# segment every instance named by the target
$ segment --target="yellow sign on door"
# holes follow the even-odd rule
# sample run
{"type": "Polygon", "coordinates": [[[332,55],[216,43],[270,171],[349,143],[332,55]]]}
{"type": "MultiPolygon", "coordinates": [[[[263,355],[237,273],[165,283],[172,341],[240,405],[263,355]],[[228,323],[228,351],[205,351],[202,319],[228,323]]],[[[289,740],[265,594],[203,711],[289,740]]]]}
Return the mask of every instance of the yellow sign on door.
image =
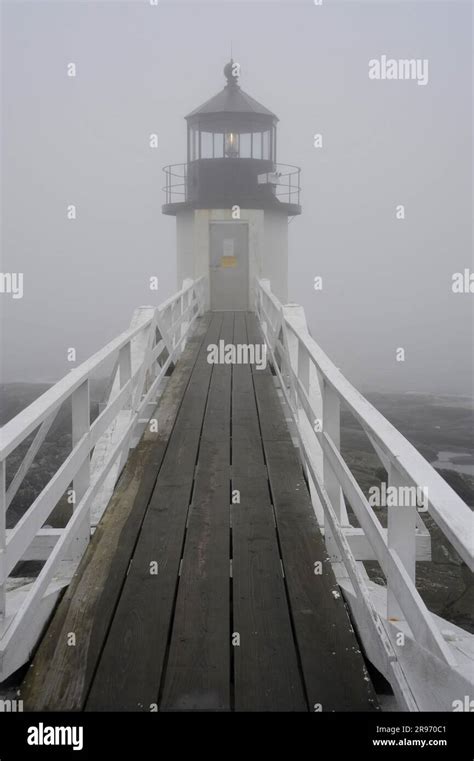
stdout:
{"type": "Polygon", "coordinates": [[[237,263],[237,258],[234,256],[222,256],[220,262],[221,267],[227,268],[231,267],[235,267],[237,263]]]}

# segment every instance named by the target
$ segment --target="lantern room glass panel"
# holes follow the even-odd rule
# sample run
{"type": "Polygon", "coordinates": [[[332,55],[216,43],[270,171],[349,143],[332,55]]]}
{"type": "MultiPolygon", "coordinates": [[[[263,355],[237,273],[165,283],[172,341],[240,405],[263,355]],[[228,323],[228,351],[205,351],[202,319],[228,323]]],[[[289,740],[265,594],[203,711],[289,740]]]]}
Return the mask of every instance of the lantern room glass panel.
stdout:
{"type": "Polygon", "coordinates": [[[240,136],[240,158],[251,158],[251,133],[241,133],[240,136]]]}
{"type": "Polygon", "coordinates": [[[268,160],[271,158],[270,153],[270,132],[269,130],[262,133],[262,159],[268,160]]]}
{"type": "Polygon", "coordinates": [[[252,158],[257,159],[262,159],[262,132],[254,132],[252,138],[252,158]]]}
{"type": "Polygon", "coordinates": [[[200,158],[213,158],[213,132],[201,132],[201,153],[200,158]]]}
{"type": "Polygon", "coordinates": [[[224,146],[224,133],[213,133],[213,158],[223,158],[224,154],[223,146],[224,146]]]}

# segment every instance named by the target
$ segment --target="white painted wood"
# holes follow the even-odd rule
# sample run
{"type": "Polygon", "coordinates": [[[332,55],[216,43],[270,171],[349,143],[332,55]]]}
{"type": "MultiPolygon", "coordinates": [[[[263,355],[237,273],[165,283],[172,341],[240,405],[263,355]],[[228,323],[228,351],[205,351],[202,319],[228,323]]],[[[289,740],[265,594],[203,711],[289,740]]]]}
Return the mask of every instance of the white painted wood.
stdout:
{"type": "Polygon", "coordinates": [[[57,415],[58,410],[56,409],[44,421],[41,425],[22,462],[10,484],[7,490],[6,499],[6,504],[7,510],[11,503],[22,483],[26,474],[45,439],[57,415]]]}
{"type": "Polygon", "coordinates": [[[53,477],[33,503],[26,513],[20,519],[9,536],[6,548],[6,572],[10,574],[15,565],[23,556],[39,530],[47,520],[51,512],[67,489],[82,465],[89,450],[89,443],[87,435],[85,435],[61,466],[53,477]]]}
{"type": "MultiPolygon", "coordinates": [[[[389,549],[395,550],[402,563],[409,578],[415,583],[416,577],[416,547],[415,542],[416,516],[417,512],[415,507],[408,507],[398,504],[387,508],[388,516],[387,545],[389,549]]],[[[393,591],[392,579],[390,574],[387,578],[388,593],[387,604],[387,619],[392,620],[400,620],[404,618],[403,612],[393,591]]],[[[389,485],[397,488],[405,486],[404,480],[394,467],[390,464],[389,485]]]]}
{"type": "MultiPolygon", "coordinates": [[[[181,349],[186,339],[186,333],[181,337],[175,350],[169,335],[167,317],[175,299],[184,295],[181,291],[155,310],[155,324],[161,337],[157,344],[153,348],[154,334],[153,327],[149,336],[150,348],[147,355],[148,344],[143,342],[132,344],[132,366],[133,374],[131,378],[134,387],[138,389],[135,393],[135,407],[138,403],[135,427],[130,435],[126,447],[124,442],[122,457],[114,465],[92,505],[91,516],[92,526],[96,526],[103,514],[113,492],[116,483],[127,457],[129,448],[136,446],[155,408],[160,387],[166,380],[166,372],[176,357],[176,350],[181,349]],[[140,387],[146,374],[141,371],[144,366],[151,367],[166,347],[169,357],[161,366],[144,397],[140,387]],[[143,419],[145,410],[148,410],[148,416],[143,419]]],[[[91,429],[95,439],[95,426],[103,428],[102,438],[95,447],[92,462],[92,470],[93,476],[101,471],[103,464],[108,458],[109,453],[123,436],[128,426],[128,417],[121,411],[116,412],[115,407],[121,408],[122,403],[120,394],[126,393],[126,385],[110,404],[110,412],[100,423],[98,418],[91,429]],[[104,423],[115,417],[109,430],[104,427],[104,423]]],[[[141,324],[147,328],[150,324],[151,307],[144,307],[135,311],[132,320],[132,329],[141,324]]],[[[196,289],[197,285],[189,280],[186,286],[190,302],[188,317],[197,303],[196,289]]],[[[192,330],[197,314],[188,320],[188,332],[192,330]]],[[[117,382],[111,387],[111,394],[117,390],[117,382]]]]}
{"type": "Polygon", "coordinates": [[[323,436],[323,448],[327,453],[334,469],[338,474],[342,488],[349,501],[358,520],[373,548],[379,563],[386,577],[391,579],[391,588],[414,634],[423,646],[433,650],[436,654],[450,662],[452,657],[432,621],[431,615],[415,587],[395,550],[387,547],[381,525],[375,516],[361,490],[341,456],[328,436],[323,436]]]}
{"type": "MultiPolygon", "coordinates": [[[[90,394],[89,379],[87,379],[72,393],[72,442],[73,448],[81,442],[84,437],[89,438],[90,430],[90,394]]],[[[89,488],[91,475],[90,458],[90,440],[83,462],[77,470],[73,480],[74,499],[73,512],[76,508],[89,488]]],[[[69,559],[80,559],[86,549],[90,536],[90,514],[86,514],[70,544],[69,553],[69,559]]]]}
{"type": "MultiPolygon", "coordinates": [[[[43,567],[39,575],[32,584],[31,588],[22,603],[0,643],[0,650],[6,650],[17,641],[22,641],[28,628],[37,622],[37,614],[41,601],[56,573],[58,568],[65,557],[72,539],[77,533],[85,516],[89,512],[91,503],[104,481],[111,467],[121,452],[121,441],[111,453],[103,470],[94,483],[92,483],[73,513],[67,525],[67,530],[63,532],[43,567]]],[[[126,434],[133,429],[134,420],[129,423],[129,430],[126,434]]],[[[72,566],[77,567],[78,559],[72,566]]]]}
{"type": "MultiPolygon", "coordinates": [[[[107,430],[100,442],[100,449],[96,448],[94,452],[92,474],[92,483],[98,478],[105,468],[110,456],[110,452],[114,450],[117,445],[123,446],[124,438],[130,422],[131,416],[131,412],[129,409],[119,410],[112,424],[107,430]]],[[[113,493],[114,488],[120,474],[119,468],[120,462],[116,460],[111,467],[107,477],[92,504],[91,509],[91,525],[96,526],[101,518],[113,493]]]]}
{"type": "Polygon", "coordinates": [[[128,342],[120,349],[119,354],[119,376],[120,388],[122,388],[131,380],[132,374],[131,346],[131,342],[128,342]]]}
{"type": "Polygon", "coordinates": [[[24,630],[22,637],[17,637],[13,646],[6,647],[2,644],[5,640],[5,633],[14,621],[22,602],[30,589],[30,585],[19,590],[17,595],[12,595],[13,599],[9,599],[9,610],[11,605],[12,613],[5,622],[5,627],[0,626],[0,679],[6,678],[27,662],[31,656],[36,644],[42,633],[45,624],[49,619],[56,605],[62,589],[69,584],[72,575],[59,580],[53,580],[39,603],[36,617],[32,620],[29,628],[24,630]]]}
{"type": "Polygon", "coordinates": [[[7,540],[6,529],[6,512],[7,508],[6,495],[6,460],[0,463],[0,623],[6,612],[6,580],[8,573],[6,569],[6,544],[7,540]]]}
{"type": "MultiPolygon", "coordinates": [[[[349,409],[384,456],[384,460],[393,464],[407,483],[426,487],[429,495],[429,511],[446,536],[471,570],[474,568],[474,514],[436,471],[404,437],[352,386],[307,332],[301,331],[287,319],[287,328],[295,332],[308,351],[312,363],[349,409]]],[[[259,281],[261,313],[268,314],[270,302],[273,309],[278,308],[278,303],[264,281],[259,281]]]]}
{"type": "MultiPolygon", "coordinates": [[[[348,527],[344,527],[343,530],[355,559],[359,561],[372,561],[377,560],[376,555],[362,528],[348,527]]],[[[431,561],[431,541],[428,533],[417,531],[415,535],[416,553],[416,561],[431,561]]],[[[387,529],[381,528],[386,542],[387,540],[387,529]]]]}
{"type": "MultiPolygon", "coordinates": [[[[323,419],[323,431],[331,440],[336,448],[340,450],[340,403],[339,398],[332,388],[324,382],[322,395],[323,401],[322,411],[323,419]]],[[[323,480],[330,500],[340,526],[347,526],[349,523],[342,490],[337,475],[333,470],[331,462],[323,446],[323,480]]],[[[335,548],[334,538],[331,530],[328,526],[325,532],[326,547],[333,562],[341,560],[335,548]]]]}
{"type": "Polygon", "coordinates": [[[301,437],[300,456],[305,470],[309,485],[311,498],[313,507],[320,529],[324,531],[324,510],[318,495],[312,475],[312,471],[308,468],[307,459],[309,459],[313,465],[314,471],[319,481],[322,482],[322,451],[315,436],[313,427],[311,426],[305,413],[300,409],[299,411],[297,428],[301,437]]]}
{"type": "Polygon", "coordinates": [[[356,590],[356,598],[362,613],[361,618],[373,644],[371,656],[382,674],[388,672],[389,664],[397,657],[387,637],[380,617],[370,599],[364,575],[361,571],[362,564],[356,562],[353,556],[346,538],[339,524],[338,519],[325,488],[318,478],[311,459],[307,459],[307,463],[324,510],[326,521],[338,550],[339,556],[343,559],[343,563],[336,561],[332,567],[339,569],[339,575],[347,576],[351,583],[351,589],[356,590]]]}
{"type": "Polygon", "coordinates": [[[94,455],[92,459],[92,472],[97,471],[97,464],[98,454],[101,449],[102,444],[101,439],[109,432],[112,425],[122,411],[130,411],[130,400],[133,388],[133,382],[138,374],[138,370],[134,377],[129,380],[109,401],[105,408],[98,416],[91,425],[90,438],[91,449],[94,446],[94,455]]]}
{"type": "Polygon", "coordinates": [[[116,338],[79,366],[71,371],[24,410],[3,426],[1,442],[0,460],[4,460],[22,441],[42,423],[44,419],[73,393],[86,379],[97,375],[97,371],[128,341],[142,330],[144,326],[140,326],[133,330],[126,331],[116,338]]]}
{"type": "Polygon", "coordinates": [[[183,304],[183,311],[186,315],[186,319],[183,321],[182,328],[182,336],[186,336],[189,326],[189,320],[192,315],[193,311],[193,293],[190,287],[192,286],[192,279],[187,278],[182,281],[182,288],[185,292],[185,296],[183,304]]]}
{"type": "MultiPolygon", "coordinates": [[[[24,410],[3,426],[0,442],[0,460],[4,460],[23,440],[39,426],[48,415],[68,398],[72,393],[85,379],[93,376],[97,377],[97,371],[128,342],[132,340],[146,328],[153,318],[153,307],[143,307],[139,310],[152,310],[145,323],[141,322],[118,336],[55,384],[24,410]]],[[[157,312],[161,313],[181,295],[182,290],[156,308],[157,312]]],[[[192,287],[195,292],[202,293],[206,283],[195,281],[192,287]]]]}
{"type": "MultiPolygon", "coordinates": [[[[411,690],[409,682],[401,668],[390,641],[388,640],[390,649],[393,654],[393,658],[387,658],[380,646],[379,632],[372,626],[364,608],[355,592],[349,579],[338,575],[338,581],[350,610],[365,651],[375,666],[391,685],[398,703],[399,710],[414,712],[419,710],[415,699],[411,690]]],[[[385,634],[385,628],[382,616],[376,612],[385,634]]]]}
{"type": "MultiPolygon", "coordinates": [[[[51,551],[62,534],[64,529],[50,528],[43,528],[45,529],[40,529],[30,545],[22,557],[20,561],[44,561],[48,558],[51,551]]],[[[8,536],[12,529],[7,529],[7,536],[8,536]]]]}
{"type": "MultiPolygon", "coordinates": [[[[443,659],[437,658],[432,652],[422,647],[412,635],[406,622],[389,622],[383,619],[387,604],[387,589],[368,580],[367,584],[372,602],[381,617],[388,636],[397,654],[397,660],[410,685],[418,710],[453,711],[453,700],[462,699],[466,694],[474,697],[474,635],[437,616],[432,617],[440,633],[448,631],[453,638],[446,643],[458,665],[452,669],[443,659]],[[397,635],[403,633],[403,640],[397,635]]],[[[342,584],[345,592],[353,593],[347,582],[343,580],[342,584]]],[[[353,598],[349,597],[352,612],[353,598]]]]}

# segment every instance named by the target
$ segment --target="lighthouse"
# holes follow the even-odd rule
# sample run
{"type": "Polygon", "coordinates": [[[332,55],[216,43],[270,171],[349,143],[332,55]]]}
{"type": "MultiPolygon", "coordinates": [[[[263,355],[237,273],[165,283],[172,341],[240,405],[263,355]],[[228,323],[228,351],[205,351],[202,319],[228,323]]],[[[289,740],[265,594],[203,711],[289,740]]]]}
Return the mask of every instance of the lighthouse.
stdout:
{"type": "Polygon", "coordinates": [[[254,278],[267,278],[271,283],[272,290],[281,302],[287,302],[288,260],[288,219],[301,214],[300,197],[300,168],[277,162],[277,116],[242,90],[239,83],[241,67],[232,60],[224,68],[226,83],[221,91],[187,115],[187,162],[164,167],[166,202],[162,208],[164,214],[175,216],[177,233],[177,274],[179,287],[187,277],[195,280],[204,275],[209,278],[209,307],[212,311],[252,309],[254,278]]]}

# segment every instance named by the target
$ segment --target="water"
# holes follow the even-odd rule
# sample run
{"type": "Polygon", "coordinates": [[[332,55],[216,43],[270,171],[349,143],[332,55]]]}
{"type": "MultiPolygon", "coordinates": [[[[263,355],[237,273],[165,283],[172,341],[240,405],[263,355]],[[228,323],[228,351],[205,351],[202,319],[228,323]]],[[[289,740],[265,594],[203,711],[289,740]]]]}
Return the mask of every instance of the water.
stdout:
{"type": "Polygon", "coordinates": [[[474,455],[465,452],[465,453],[446,451],[439,451],[437,455],[437,459],[431,463],[432,467],[447,469],[455,471],[459,473],[469,475],[474,477],[474,455]]]}

